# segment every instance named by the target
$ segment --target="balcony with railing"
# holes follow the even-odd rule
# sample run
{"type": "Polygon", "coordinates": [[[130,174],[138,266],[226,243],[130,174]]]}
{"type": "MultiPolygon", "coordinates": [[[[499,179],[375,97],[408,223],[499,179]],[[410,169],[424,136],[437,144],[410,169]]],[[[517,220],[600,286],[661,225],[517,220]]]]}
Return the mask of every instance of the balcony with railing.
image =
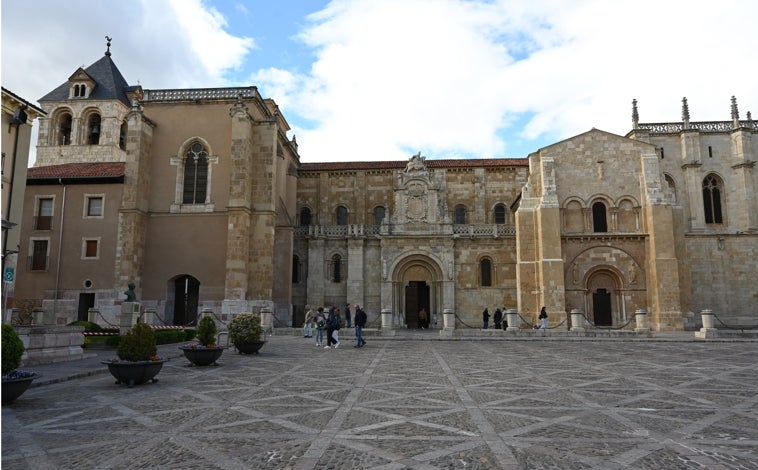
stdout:
{"type": "MultiPolygon", "coordinates": [[[[405,235],[412,233],[405,229],[399,232],[393,224],[375,225],[350,224],[346,225],[315,225],[295,227],[295,238],[365,238],[382,236],[405,235]]],[[[440,224],[437,231],[424,231],[423,234],[427,236],[452,236],[456,238],[464,237],[471,238],[495,238],[503,236],[512,237],[516,235],[516,226],[501,224],[440,224]]]]}
{"type": "Polygon", "coordinates": [[[47,231],[52,230],[53,224],[53,216],[37,216],[33,218],[33,224],[34,230],[47,231]]]}

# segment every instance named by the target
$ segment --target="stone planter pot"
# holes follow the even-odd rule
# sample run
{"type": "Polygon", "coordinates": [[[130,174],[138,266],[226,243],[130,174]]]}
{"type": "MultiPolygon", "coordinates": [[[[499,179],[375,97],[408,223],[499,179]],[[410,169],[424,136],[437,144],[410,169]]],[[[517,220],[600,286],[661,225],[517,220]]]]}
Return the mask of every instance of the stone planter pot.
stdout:
{"type": "Polygon", "coordinates": [[[154,377],[158,374],[166,360],[162,359],[154,361],[139,361],[135,362],[125,361],[103,361],[100,363],[108,365],[109,372],[116,380],[116,384],[127,384],[128,388],[150,381],[154,383],[159,380],[154,377]]]}
{"type": "Polygon", "coordinates": [[[8,404],[13,402],[29,388],[34,379],[40,377],[40,374],[34,373],[32,376],[10,379],[2,379],[2,404],[8,404]]]}
{"type": "Polygon", "coordinates": [[[192,364],[197,366],[218,365],[216,362],[218,358],[220,358],[225,347],[220,347],[210,348],[206,347],[202,348],[182,346],[178,348],[182,350],[185,356],[192,364]]]}
{"type": "Polygon", "coordinates": [[[240,343],[234,343],[236,348],[240,354],[257,354],[261,348],[265,343],[265,341],[258,341],[260,342],[240,343]]]}

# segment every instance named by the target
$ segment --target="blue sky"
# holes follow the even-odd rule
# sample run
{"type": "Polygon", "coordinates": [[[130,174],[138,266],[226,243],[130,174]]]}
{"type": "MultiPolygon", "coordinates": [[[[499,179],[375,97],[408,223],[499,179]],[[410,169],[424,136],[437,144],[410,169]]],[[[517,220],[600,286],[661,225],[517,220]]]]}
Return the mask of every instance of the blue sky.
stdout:
{"type": "Polygon", "coordinates": [[[427,158],[519,158],[550,144],[594,128],[623,135],[631,129],[631,100],[637,98],[642,122],[668,122],[681,120],[681,97],[688,97],[692,121],[730,120],[730,97],[736,95],[743,120],[747,111],[758,112],[758,63],[754,51],[758,2],[743,0],[710,2],[634,0],[299,0],[146,0],[116,1],[2,0],[2,86],[33,102],[65,81],[77,67],[90,65],[104,55],[106,34],[112,38],[112,58],[128,82],[149,89],[257,85],[263,96],[275,99],[291,126],[304,162],[406,159],[420,150],[427,158]]]}

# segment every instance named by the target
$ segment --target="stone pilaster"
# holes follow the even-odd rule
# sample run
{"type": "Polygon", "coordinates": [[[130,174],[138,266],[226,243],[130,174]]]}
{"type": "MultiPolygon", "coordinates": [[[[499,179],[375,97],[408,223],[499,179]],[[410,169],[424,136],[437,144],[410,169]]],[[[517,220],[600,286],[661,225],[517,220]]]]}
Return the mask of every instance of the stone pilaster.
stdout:
{"type": "Polygon", "coordinates": [[[141,291],[147,224],[148,199],[150,192],[150,171],[154,123],[145,118],[140,107],[136,103],[127,117],[128,127],[126,148],[125,171],[122,198],[119,211],[119,229],[115,268],[116,273],[115,288],[120,291],[126,288],[130,281],[134,281],[138,291],[141,291]]]}
{"type": "Polygon", "coordinates": [[[308,239],[308,259],[307,296],[307,303],[313,306],[323,306],[325,301],[324,296],[325,288],[324,284],[326,279],[324,253],[325,245],[324,239],[308,239]]]}
{"type": "Polygon", "coordinates": [[[348,239],[348,264],[347,295],[347,303],[365,305],[364,296],[364,239],[348,239]]]}

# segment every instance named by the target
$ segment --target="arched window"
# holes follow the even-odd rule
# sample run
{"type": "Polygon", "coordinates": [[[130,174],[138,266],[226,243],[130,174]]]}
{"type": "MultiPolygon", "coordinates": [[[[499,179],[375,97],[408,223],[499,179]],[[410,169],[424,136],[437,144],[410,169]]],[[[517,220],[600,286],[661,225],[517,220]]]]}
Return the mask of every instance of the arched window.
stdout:
{"type": "Polygon", "coordinates": [[[74,85],[74,91],[73,96],[76,97],[85,97],[86,93],[86,85],[82,84],[76,84],[78,85],[74,85]]]}
{"type": "Polygon", "coordinates": [[[125,121],[121,124],[120,128],[119,139],[119,147],[122,151],[126,149],[126,143],[128,126],[126,121],[125,121]]]}
{"type": "Polygon", "coordinates": [[[606,207],[604,203],[600,202],[596,202],[592,205],[593,225],[593,232],[608,232],[607,224],[607,220],[606,207]]]}
{"type": "Polygon", "coordinates": [[[338,206],[335,213],[336,219],[336,225],[343,226],[348,224],[348,213],[347,209],[343,206],[338,206]]]}
{"type": "Polygon", "coordinates": [[[72,117],[70,113],[62,113],[58,119],[58,127],[57,145],[71,145],[72,121],[72,117]]]}
{"type": "Polygon", "coordinates": [[[300,226],[310,226],[312,218],[310,209],[306,207],[305,207],[301,209],[300,216],[300,226]]]}
{"type": "Polygon", "coordinates": [[[189,147],[185,154],[184,169],[183,200],[183,204],[204,204],[206,201],[208,178],[208,154],[204,146],[199,142],[194,142],[189,147]]]}
{"type": "Polygon", "coordinates": [[[492,272],[491,260],[488,258],[483,258],[480,262],[480,285],[483,287],[488,287],[492,286],[492,272]]]}
{"type": "Polygon", "coordinates": [[[292,284],[296,284],[300,282],[300,260],[298,256],[294,254],[292,261],[292,284]]]}
{"type": "Polygon", "coordinates": [[[504,204],[497,204],[494,208],[493,220],[495,224],[506,224],[506,209],[504,204]]]}
{"type": "Polygon", "coordinates": [[[101,118],[99,114],[93,114],[88,117],[87,132],[87,143],[90,145],[97,145],[99,144],[101,129],[101,118]]]}
{"type": "Polygon", "coordinates": [[[715,175],[712,174],[707,176],[703,181],[703,198],[705,217],[705,222],[709,224],[723,224],[723,219],[722,215],[721,190],[719,180],[715,175]]]}
{"type": "Polygon", "coordinates": [[[341,257],[339,254],[335,254],[332,258],[331,266],[332,278],[333,283],[340,283],[342,280],[341,257]]]}
{"type": "Polygon", "coordinates": [[[671,176],[667,175],[664,175],[664,179],[670,200],[671,202],[676,203],[677,199],[676,184],[671,176]]]}
{"type": "Polygon", "coordinates": [[[385,217],[385,208],[382,206],[377,206],[374,210],[374,224],[377,225],[381,225],[383,220],[385,217]]]}
{"type": "Polygon", "coordinates": [[[466,224],[466,210],[465,206],[461,205],[457,205],[454,210],[454,223],[457,224],[466,224]]]}

